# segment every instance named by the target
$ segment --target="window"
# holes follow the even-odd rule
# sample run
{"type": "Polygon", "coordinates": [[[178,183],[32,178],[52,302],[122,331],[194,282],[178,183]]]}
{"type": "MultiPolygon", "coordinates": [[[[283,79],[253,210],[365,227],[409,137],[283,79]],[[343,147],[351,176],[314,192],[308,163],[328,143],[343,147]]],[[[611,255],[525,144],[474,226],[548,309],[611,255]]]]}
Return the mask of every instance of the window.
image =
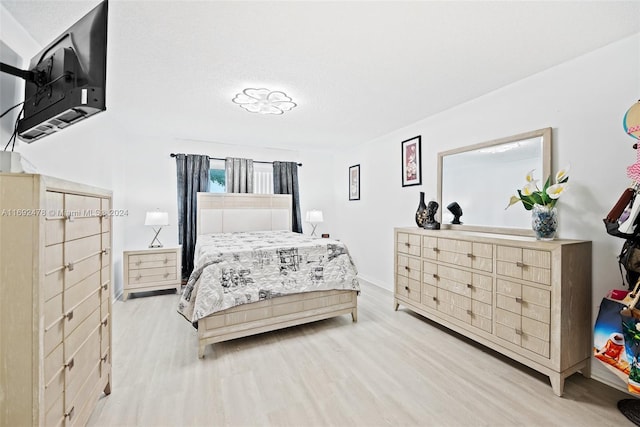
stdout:
{"type": "Polygon", "coordinates": [[[225,169],[213,168],[209,170],[209,192],[216,193],[226,193],[225,176],[225,169]]]}
{"type": "MultiPolygon", "coordinates": [[[[254,163],[253,192],[256,194],[273,194],[273,169],[272,164],[254,163]]],[[[225,178],[226,180],[225,165],[224,161],[212,161],[210,166],[209,175],[209,192],[216,193],[225,193],[226,189],[225,178]]]]}

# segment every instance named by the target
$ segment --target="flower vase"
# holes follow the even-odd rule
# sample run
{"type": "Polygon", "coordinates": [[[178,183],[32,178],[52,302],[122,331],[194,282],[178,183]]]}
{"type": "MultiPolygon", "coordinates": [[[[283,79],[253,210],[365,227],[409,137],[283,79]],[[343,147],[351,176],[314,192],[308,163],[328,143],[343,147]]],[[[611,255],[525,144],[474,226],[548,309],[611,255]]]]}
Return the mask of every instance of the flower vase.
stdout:
{"type": "Polygon", "coordinates": [[[558,223],[557,214],[557,210],[555,207],[551,207],[544,205],[535,204],[532,209],[532,228],[535,233],[537,240],[542,240],[549,241],[554,239],[557,229],[558,223]]]}
{"type": "Polygon", "coordinates": [[[424,192],[420,192],[420,199],[417,211],[416,212],[415,217],[416,223],[418,227],[423,228],[427,218],[427,208],[425,202],[425,194],[424,192]]]}

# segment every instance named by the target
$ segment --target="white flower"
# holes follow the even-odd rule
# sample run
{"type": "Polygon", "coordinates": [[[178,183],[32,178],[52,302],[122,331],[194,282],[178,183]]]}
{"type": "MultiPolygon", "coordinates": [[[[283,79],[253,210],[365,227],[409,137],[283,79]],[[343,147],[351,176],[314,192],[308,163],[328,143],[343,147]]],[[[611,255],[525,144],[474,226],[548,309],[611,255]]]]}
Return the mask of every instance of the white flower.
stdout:
{"type": "Polygon", "coordinates": [[[567,185],[565,184],[556,184],[549,186],[546,191],[547,195],[552,199],[558,199],[563,192],[567,190],[567,185]]]}
{"type": "Polygon", "coordinates": [[[536,182],[535,181],[533,177],[533,172],[536,170],[534,169],[533,169],[527,173],[525,178],[528,183],[532,182],[536,182]]]}
{"type": "Polygon", "coordinates": [[[570,164],[557,172],[555,178],[555,183],[557,184],[565,182],[568,180],[568,175],[570,168],[570,164]]]}
{"type": "Polygon", "coordinates": [[[529,196],[533,194],[537,189],[536,184],[535,186],[535,181],[530,181],[529,183],[525,185],[521,191],[522,195],[527,196],[529,196]]]}

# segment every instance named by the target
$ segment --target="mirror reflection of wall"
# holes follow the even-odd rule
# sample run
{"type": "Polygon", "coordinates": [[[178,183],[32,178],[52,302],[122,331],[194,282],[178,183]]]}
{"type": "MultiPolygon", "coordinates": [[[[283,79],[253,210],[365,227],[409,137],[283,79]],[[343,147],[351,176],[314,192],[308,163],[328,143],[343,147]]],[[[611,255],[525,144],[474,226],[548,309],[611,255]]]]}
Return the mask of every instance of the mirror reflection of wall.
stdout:
{"type": "MultiPolygon", "coordinates": [[[[506,210],[510,197],[526,184],[525,177],[529,171],[534,170],[534,178],[538,180],[538,185],[541,189],[550,169],[550,156],[544,153],[550,153],[550,128],[490,143],[480,144],[440,154],[441,168],[441,205],[446,206],[455,201],[459,204],[465,214],[461,219],[463,226],[500,227],[531,230],[531,213],[518,205],[506,210]],[[549,146],[545,147],[545,131],[548,136],[549,146]]],[[[442,213],[442,224],[451,224],[454,216],[445,209],[442,213]]]]}

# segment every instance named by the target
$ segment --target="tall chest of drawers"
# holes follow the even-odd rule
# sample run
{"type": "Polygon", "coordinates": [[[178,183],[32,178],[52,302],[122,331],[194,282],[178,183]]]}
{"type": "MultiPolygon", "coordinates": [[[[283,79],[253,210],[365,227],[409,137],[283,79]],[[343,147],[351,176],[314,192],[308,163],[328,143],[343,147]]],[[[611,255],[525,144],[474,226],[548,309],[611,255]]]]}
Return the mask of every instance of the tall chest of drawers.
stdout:
{"type": "Polygon", "coordinates": [[[425,230],[414,228],[395,228],[395,279],[394,300],[396,310],[402,305],[428,318],[549,376],[553,390],[558,396],[562,395],[565,378],[578,371],[588,377],[590,373],[591,343],[591,242],[570,240],[537,241],[533,238],[448,230],[425,230]]]}
{"type": "Polygon", "coordinates": [[[39,175],[25,174],[0,174],[0,425],[82,426],[86,423],[100,395],[111,391],[111,264],[112,195],[110,191],[39,175]]]}

